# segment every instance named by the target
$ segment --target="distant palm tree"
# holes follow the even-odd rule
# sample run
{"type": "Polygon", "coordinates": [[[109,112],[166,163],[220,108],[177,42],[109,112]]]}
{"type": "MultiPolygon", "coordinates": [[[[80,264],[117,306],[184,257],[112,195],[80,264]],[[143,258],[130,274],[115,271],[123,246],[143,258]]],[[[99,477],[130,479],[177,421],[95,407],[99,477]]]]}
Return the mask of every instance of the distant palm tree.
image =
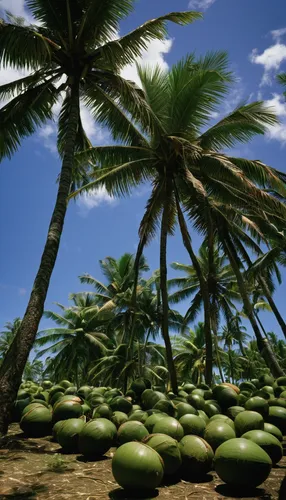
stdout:
{"type": "Polygon", "coordinates": [[[112,308],[104,306],[100,307],[94,299],[85,294],[81,297],[79,293],[74,299],[74,306],[68,307],[58,304],[63,312],[59,314],[52,311],[47,311],[43,314],[60,326],[39,331],[34,346],[38,348],[48,345],[45,349],[41,349],[36,356],[36,360],[47,354],[53,355],[48,364],[48,371],[52,369],[57,380],[64,377],[69,378],[75,382],[78,387],[83,382],[91,361],[100,358],[109,346],[113,345],[112,335],[109,336],[108,325],[113,316],[113,312],[112,308]]]}
{"type": "Polygon", "coordinates": [[[203,323],[198,323],[198,325],[194,327],[194,329],[176,336],[172,337],[172,344],[174,352],[174,361],[181,381],[186,381],[190,380],[196,384],[201,382],[205,371],[205,365],[206,353],[205,342],[204,327],[203,323]]]}
{"type": "MultiPolygon", "coordinates": [[[[241,300],[239,292],[235,288],[236,280],[232,269],[226,257],[219,249],[217,244],[212,250],[212,257],[210,260],[210,246],[206,240],[201,246],[198,252],[197,261],[207,285],[208,291],[208,300],[210,312],[210,324],[214,337],[214,348],[221,377],[223,381],[223,375],[220,364],[220,360],[217,341],[219,322],[221,318],[228,322],[233,315],[236,307],[233,301],[237,301],[241,300]]],[[[191,323],[195,321],[200,311],[204,309],[205,305],[196,268],[191,265],[186,265],[178,263],[173,263],[171,267],[186,274],[185,275],[168,281],[168,286],[171,288],[175,286],[179,289],[169,296],[170,303],[177,303],[181,301],[192,297],[191,304],[185,315],[185,323],[191,323]]],[[[212,353],[206,352],[206,358],[213,358],[212,353]]]]}
{"type": "Polygon", "coordinates": [[[28,361],[26,364],[23,375],[24,380],[31,380],[35,382],[40,383],[42,378],[43,378],[44,368],[42,361],[35,359],[32,361],[28,361]]]}
{"type": "Polygon", "coordinates": [[[0,373],[0,433],[6,433],[10,415],[26,362],[36,336],[52,274],[57,256],[67,208],[67,199],[73,188],[87,182],[88,171],[77,167],[74,161],[75,152],[92,147],[83,126],[80,105],[85,105],[94,119],[102,125],[108,126],[114,139],[138,146],[137,131],[132,132],[132,127],[125,112],[125,104],[137,114],[145,112],[146,104],[142,91],[133,83],[121,77],[120,72],[125,65],[133,63],[152,40],[165,38],[167,21],[185,25],[201,17],[201,13],[191,12],[173,13],[148,21],[130,33],[118,38],[119,23],[133,10],[135,0],[27,0],[26,4],[37,25],[28,25],[8,15],[0,21],[0,66],[31,71],[30,75],[0,86],[0,97],[9,101],[0,110],[0,160],[6,157],[10,158],[19,147],[23,139],[31,135],[44,123],[53,116],[53,106],[59,102],[61,107],[58,123],[58,149],[62,158],[62,167],[59,177],[57,198],[53,212],[43,253],[26,311],[16,339],[1,366],[0,373]]]}
{"type": "Polygon", "coordinates": [[[4,356],[5,356],[11,345],[16,335],[19,330],[21,323],[21,318],[17,317],[19,318],[15,318],[13,322],[7,322],[4,326],[5,330],[1,332],[0,333],[0,360],[2,361],[4,356]]]}

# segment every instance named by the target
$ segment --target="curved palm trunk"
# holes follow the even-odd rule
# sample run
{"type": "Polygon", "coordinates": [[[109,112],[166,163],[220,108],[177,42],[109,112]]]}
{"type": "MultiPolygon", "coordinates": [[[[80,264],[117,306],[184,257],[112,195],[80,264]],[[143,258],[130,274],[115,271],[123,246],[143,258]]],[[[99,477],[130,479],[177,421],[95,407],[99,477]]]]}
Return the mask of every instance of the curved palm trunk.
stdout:
{"type": "Polygon", "coordinates": [[[169,212],[168,205],[169,201],[168,196],[168,190],[166,190],[166,197],[163,211],[161,227],[160,248],[160,285],[162,301],[162,333],[166,349],[166,356],[172,390],[176,395],[178,391],[177,376],[173,356],[171,343],[169,334],[168,315],[169,311],[167,281],[167,246],[168,224],[168,216],[169,212]]]}
{"type": "Polygon", "coordinates": [[[234,370],[233,361],[231,355],[231,347],[229,344],[228,349],[228,354],[230,369],[230,377],[233,384],[234,384],[234,370]]]}
{"type": "Polygon", "coordinates": [[[274,377],[282,376],[284,373],[277,360],[267,339],[263,337],[258,326],[248,294],[240,268],[239,261],[236,250],[231,240],[228,235],[224,235],[223,239],[224,247],[235,274],[245,310],[253,329],[257,342],[258,349],[274,377]]]}
{"type": "Polygon", "coordinates": [[[11,415],[12,408],[14,403],[28,357],[31,350],[38,330],[38,326],[43,313],[45,301],[49,286],[50,279],[53,271],[57,256],[67,208],[67,200],[70,190],[76,138],[78,126],[79,112],[79,97],[78,86],[77,83],[71,91],[71,105],[69,121],[69,131],[67,135],[66,148],[63,160],[56,201],[50,224],[46,241],[39,268],[34,282],[33,287],[25,314],[17,334],[6,355],[1,365],[0,372],[0,434],[5,434],[7,431],[11,415]]]}
{"type": "Polygon", "coordinates": [[[206,361],[205,378],[206,384],[211,385],[212,381],[213,363],[213,349],[211,327],[211,310],[207,283],[204,277],[198,260],[193,250],[190,237],[178,197],[176,193],[176,202],[179,225],[184,245],[190,257],[200,283],[200,287],[204,306],[204,328],[206,347],[206,361]]]}
{"type": "MultiPolygon", "coordinates": [[[[269,289],[266,280],[262,277],[264,276],[258,276],[258,281],[267,300],[272,310],[281,329],[286,339],[286,324],[277,307],[274,300],[273,299],[269,289]]],[[[245,254],[247,258],[247,262],[248,266],[252,266],[252,262],[250,258],[245,251],[245,254]]]]}
{"type": "Polygon", "coordinates": [[[259,277],[259,279],[258,280],[262,288],[264,294],[274,314],[279,325],[280,326],[285,338],[286,338],[286,324],[283,319],[273,299],[269,290],[266,282],[263,277],[259,277]]]}

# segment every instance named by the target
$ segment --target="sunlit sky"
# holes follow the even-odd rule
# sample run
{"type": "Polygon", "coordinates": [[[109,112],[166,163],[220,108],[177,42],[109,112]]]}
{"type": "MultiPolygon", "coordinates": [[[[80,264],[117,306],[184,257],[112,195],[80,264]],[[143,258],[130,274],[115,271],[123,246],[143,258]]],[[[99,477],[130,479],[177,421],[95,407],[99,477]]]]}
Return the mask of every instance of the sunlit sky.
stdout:
{"type": "MultiPolygon", "coordinates": [[[[237,77],[237,82],[219,112],[222,116],[243,101],[264,99],[274,106],[282,122],[270,130],[266,137],[257,139],[232,151],[233,154],[261,160],[280,170],[285,170],[286,148],[286,107],[281,89],[275,82],[275,75],[286,68],[286,0],[192,0],[188,4],[188,0],[138,0],[131,16],[123,22],[120,28],[120,34],[124,34],[150,18],[159,16],[170,11],[191,9],[204,11],[204,19],[184,28],[169,24],[169,39],[151,43],[149,49],[143,56],[144,63],[161,65],[166,69],[187,53],[195,51],[198,55],[210,50],[225,50],[229,53],[230,64],[237,77]]],[[[38,267],[57,190],[56,180],[60,169],[55,140],[56,118],[54,122],[48,123],[32,137],[24,141],[22,146],[10,161],[4,161],[0,169],[0,323],[1,331],[4,323],[24,314],[35,275],[38,267]]],[[[89,288],[79,284],[78,276],[87,272],[102,280],[98,260],[108,256],[119,257],[125,252],[134,252],[138,241],[137,232],[149,191],[148,185],[134,191],[129,199],[111,200],[103,190],[69,205],[59,254],[52,278],[45,308],[56,310],[55,301],[68,305],[68,294],[89,288]]],[[[108,144],[110,139],[107,131],[101,129],[94,123],[86,110],[82,110],[85,127],[94,144],[108,144]]],[[[168,241],[168,261],[189,262],[179,235],[178,233],[168,241]]],[[[28,17],[24,0],[0,0],[0,9],[8,9],[15,14],[28,17]]],[[[159,261],[159,246],[157,238],[145,251],[151,270],[157,269],[159,261]]],[[[262,317],[266,329],[281,334],[272,313],[263,313],[262,317]]],[[[285,313],[285,283],[276,290],[275,298],[280,310],[285,313]]],[[[0,72],[0,84],[20,76],[15,70],[7,69],[0,72]]],[[[125,69],[124,75],[128,78],[137,80],[136,70],[133,66],[125,69]]],[[[191,230],[195,248],[200,244],[199,237],[191,230]]],[[[51,326],[50,321],[43,319],[41,328],[51,326]]],[[[181,312],[185,312],[187,304],[183,303],[178,308],[181,312]]],[[[174,276],[174,271],[170,270],[170,276],[174,276]]]]}

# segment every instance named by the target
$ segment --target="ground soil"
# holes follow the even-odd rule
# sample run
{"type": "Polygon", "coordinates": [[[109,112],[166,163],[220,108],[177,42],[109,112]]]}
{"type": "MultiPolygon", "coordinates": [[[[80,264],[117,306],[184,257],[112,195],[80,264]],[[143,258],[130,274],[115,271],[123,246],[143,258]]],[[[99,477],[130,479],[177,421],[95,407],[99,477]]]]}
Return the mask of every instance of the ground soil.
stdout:
{"type": "Polygon", "coordinates": [[[102,460],[89,462],[77,455],[62,455],[59,445],[51,441],[50,438],[26,439],[20,431],[19,426],[12,424],[8,435],[0,444],[0,500],[8,499],[87,500],[128,500],[157,498],[161,500],[211,500],[241,498],[241,499],[286,500],[286,455],[277,467],[273,468],[268,480],[254,491],[241,492],[231,490],[221,482],[215,473],[209,473],[202,483],[196,483],[185,481],[173,481],[173,484],[165,484],[156,491],[147,495],[140,496],[140,492],[127,495],[114,481],[111,470],[112,449],[102,460]]]}

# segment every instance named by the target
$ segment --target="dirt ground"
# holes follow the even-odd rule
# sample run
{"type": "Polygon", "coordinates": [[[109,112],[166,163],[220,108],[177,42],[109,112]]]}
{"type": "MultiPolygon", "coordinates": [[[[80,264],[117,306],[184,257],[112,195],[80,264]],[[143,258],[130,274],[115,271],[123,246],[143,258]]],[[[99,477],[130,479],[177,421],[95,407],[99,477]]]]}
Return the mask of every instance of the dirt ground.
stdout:
{"type": "MultiPolygon", "coordinates": [[[[61,454],[59,445],[47,439],[25,439],[17,425],[12,425],[8,435],[0,444],[0,500],[8,499],[87,500],[128,500],[157,498],[161,500],[211,500],[241,498],[241,499],[286,500],[286,478],[281,487],[286,471],[286,455],[277,467],[272,469],[270,476],[264,484],[252,491],[245,492],[232,491],[220,481],[215,473],[208,474],[203,483],[194,483],[181,481],[163,485],[157,490],[149,495],[131,494],[127,495],[114,481],[111,470],[112,449],[102,460],[94,462],[86,462],[81,456],[61,454]]],[[[286,446],[286,442],[283,450],[285,455],[286,446]]]]}

